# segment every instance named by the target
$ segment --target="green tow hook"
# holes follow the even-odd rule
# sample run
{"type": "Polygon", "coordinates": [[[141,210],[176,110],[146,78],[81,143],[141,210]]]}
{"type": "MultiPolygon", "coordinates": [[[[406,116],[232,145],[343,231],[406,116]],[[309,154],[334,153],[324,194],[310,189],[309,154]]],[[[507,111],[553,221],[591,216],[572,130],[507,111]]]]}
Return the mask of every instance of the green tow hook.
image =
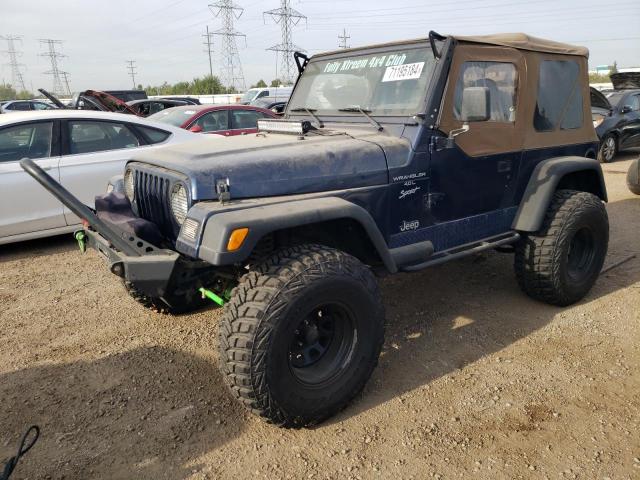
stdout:
{"type": "Polygon", "coordinates": [[[202,298],[208,298],[220,306],[224,306],[225,300],[212,291],[204,288],[199,288],[199,292],[202,294],[202,298]]]}
{"type": "Polygon", "coordinates": [[[86,235],[84,231],[77,231],[75,234],[75,238],[78,243],[79,248],[82,253],[86,253],[86,235]]]}

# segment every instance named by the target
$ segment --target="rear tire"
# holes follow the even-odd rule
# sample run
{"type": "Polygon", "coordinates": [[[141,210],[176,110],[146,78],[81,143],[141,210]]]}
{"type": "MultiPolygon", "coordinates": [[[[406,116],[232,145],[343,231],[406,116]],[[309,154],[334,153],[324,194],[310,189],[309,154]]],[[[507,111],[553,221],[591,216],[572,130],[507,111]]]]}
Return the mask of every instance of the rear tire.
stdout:
{"type": "Polygon", "coordinates": [[[635,159],[632,163],[628,171],[627,176],[627,185],[630,191],[636,195],[640,195],[640,159],[635,159]]]}
{"type": "Polygon", "coordinates": [[[609,134],[602,139],[599,147],[598,154],[598,161],[601,163],[608,163],[612,161],[615,157],[618,150],[617,139],[615,135],[609,134]]]}
{"type": "Polygon", "coordinates": [[[340,411],[361,391],[376,366],[384,337],[384,309],[376,281],[370,270],[358,260],[344,252],[318,245],[302,245],[281,250],[243,276],[225,307],[219,331],[219,353],[225,377],[233,395],[254,413],[277,425],[296,428],[316,424],[340,411]]]}
{"type": "Polygon", "coordinates": [[[575,303],[587,294],[595,282],[602,267],[607,252],[609,232],[608,217],[602,201],[591,193],[568,190],[560,190],[555,193],[544,219],[541,229],[537,232],[525,235],[516,246],[515,263],[516,277],[523,291],[536,300],[559,306],[565,306],[575,303]]]}

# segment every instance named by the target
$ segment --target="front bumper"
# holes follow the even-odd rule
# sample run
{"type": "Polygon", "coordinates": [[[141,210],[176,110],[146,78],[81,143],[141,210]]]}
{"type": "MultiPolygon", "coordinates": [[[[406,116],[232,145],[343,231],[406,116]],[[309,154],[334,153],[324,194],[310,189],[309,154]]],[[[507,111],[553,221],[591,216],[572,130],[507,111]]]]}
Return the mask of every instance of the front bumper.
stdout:
{"type": "Polygon", "coordinates": [[[108,241],[97,232],[90,229],[82,230],[86,236],[87,245],[101,254],[110,265],[110,271],[135,285],[136,290],[151,297],[165,298],[171,290],[171,284],[181,255],[171,250],[159,249],[133,236],[129,237],[132,244],[141,251],[141,256],[129,256],[113,248],[108,241]]]}

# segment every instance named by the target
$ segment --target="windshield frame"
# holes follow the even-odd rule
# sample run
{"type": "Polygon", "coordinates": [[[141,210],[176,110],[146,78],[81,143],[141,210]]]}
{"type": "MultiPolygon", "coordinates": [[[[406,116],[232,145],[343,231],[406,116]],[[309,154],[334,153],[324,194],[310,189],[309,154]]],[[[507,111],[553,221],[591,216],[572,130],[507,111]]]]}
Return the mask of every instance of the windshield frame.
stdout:
{"type": "MultiPolygon", "coordinates": [[[[429,55],[433,55],[428,39],[406,42],[401,42],[349,50],[332,52],[316,55],[311,58],[305,69],[314,62],[334,61],[354,57],[391,53],[401,50],[425,49],[429,55]]],[[[436,57],[434,67],[429,73],[424,90],[416,103],[416,109],[410,113],[396,114],[383,114],[374,112],[370,115],[385,123],[403,123],[407,119],[423,113],[429,96],[429,92],[433,89],[438,70],[439,61],[436,57]]],[[[326,122],[370,123],[360,112],[334,112],[328,113],[314,112],[326,122]]],[[[299,83],[306,73],[302,72],[296,81],[284,114],[286,118],[310,117],[307,113],[302,111],[292,112],[291,108],[299,107],[292,102],[299,87],[299,83]]]]}

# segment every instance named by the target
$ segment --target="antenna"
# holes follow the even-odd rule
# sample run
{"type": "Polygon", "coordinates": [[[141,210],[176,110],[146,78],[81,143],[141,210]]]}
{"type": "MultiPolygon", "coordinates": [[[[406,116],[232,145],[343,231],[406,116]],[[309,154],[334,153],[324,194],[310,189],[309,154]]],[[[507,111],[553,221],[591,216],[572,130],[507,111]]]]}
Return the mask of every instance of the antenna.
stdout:
{"type": "Polygon", "coordinates": [[[8,55],[9,59],[9,63],[6,65],[10,66],[12,73],[12,85],[18,92],[27,90],[26,89],[23,76],[21,70],[22,64],[18,63],[18,57],[22,56],[22,52],[17,51],[15,45],[15,41],[22,43],[22,36],[8,35],[4,36],[0,36],[3,39],[7,41],[7,49],[4,53],[8,55]]]}
{"type": "Polygon", "coordinates": [[[57,95],[72,95],[67,86],[66,92],[61,78],[66,72],[59,70],[59,59],[67,56],[56,51],[56,46],[62,46],[62,40],[44,39],[40,39],[40,43],[47,47],[47,51],[40,54],[40,56],[49,57],[51,64],[51,70],[44,72],[45,74],[52,75],[53,79],[53,93],[57,95]]]}
{"type": "Polygon", "coordinates": [[[236,42],[236,37],[243,37],[246,45],[246,35],[239,32],[234,29],[234,21],[239,19],[245,10],[233,2],[233,0],[219,0],[218,2],[208,5],[214,16],[222,18],[222,27],[212,34],[222,36],[222,80],[225,85],[232,90],[245,90],[245,81],[236,42]]]}
{"type": "Polygon", "coordinates": [[[134,60],[126,60],[128,72],[132,79],[133,89],[136,89],[136,84],[135,80],[136,68],[135,63],[137,62],[134,60]]]}
{"type": "Polygon", "coordinates": [[[338,35],[339,43],[339,48],[346,49],[350,48],[350,45],[347,45],[347,40],[351,38],[351,37],[347,35],[346,29],[343,28],[343,32],[342,35],[338,35]]]}
{"type": "Polygon", "coordinates": [[[294,80],[297,75],[297,69],[293,57],[293,53],[297,51],[304,52],[305,50],[298,46],[292,43],[292,27],[297,25],[303,18],[306,22],[307,17],[298,11],[290,7],[290,0],[281,0],[281,7],[279,8],[263,12],[263,16],[271,16],[275,22],[280,24],[281,28],[282,42],[267,49],[268,50],[280,53],[280,68],[283,84],[293,84],[294,80]]]}

